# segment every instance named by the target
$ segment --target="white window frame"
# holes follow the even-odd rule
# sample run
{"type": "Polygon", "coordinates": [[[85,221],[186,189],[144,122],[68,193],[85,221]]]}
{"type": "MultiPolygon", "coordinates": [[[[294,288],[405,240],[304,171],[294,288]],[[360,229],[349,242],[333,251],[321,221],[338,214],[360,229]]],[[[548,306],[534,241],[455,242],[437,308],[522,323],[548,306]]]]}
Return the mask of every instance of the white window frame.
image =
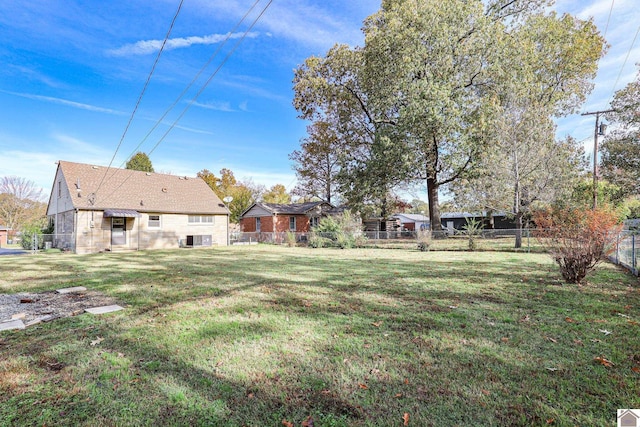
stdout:
{"type": "Polygon", "coordinates": [[[150,229],[161,229],[162,227],[162,216],[158,214],[149,214],[148,217],[147,227],[150,229]],[[152,217],[157,217],[157,219],[152,219],[152,217]],[[153,223],[154,225],[152,225],[152,221],[153,223]]]}
{"type": "Polygon", "coordinates": [[[295,216],[290,216],[289,219],[289,231],[296,231],[297,219],[295,216]]]}
{"type": "Polygon", "coordinates": [[[255,218],[256,222],[256,232],[261,232],[261,218],[259,217],[257,217],[255,218]]]}
{"type": "Polygon", "coordinates": [[[214,215],[188,215],[188,224],[191,225],[211,225],[215,224],[215,219],[214,215]]]}

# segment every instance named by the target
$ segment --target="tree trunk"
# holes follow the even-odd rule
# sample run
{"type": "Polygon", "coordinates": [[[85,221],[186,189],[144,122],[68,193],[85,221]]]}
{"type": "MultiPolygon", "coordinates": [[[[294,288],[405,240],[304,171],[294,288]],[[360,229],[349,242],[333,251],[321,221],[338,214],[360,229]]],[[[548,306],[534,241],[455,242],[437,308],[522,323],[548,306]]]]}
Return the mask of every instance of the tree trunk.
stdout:
{"type": "Polygon", "coordinates": [[[515,248],[518,249],[522,247],[522,241],[523,219],[523,213],[519,211],[519,212],[516,213],[516,227],[515,244],[515,248]]]}
{"type": "Polygon", "coordinates": [[[513,168],[515,185],[514,186],[514,201],[513,212],[515,216],[516,222],[515,249],[518,249],[522,247],[522,239],[523,217],[522,213],[520,209],[520,192],[519,169],[519,161],[518,154],[515,148],[513,154],[514,163],[513,168]]]}
{"type": "Polygon", "coordinates": [[[442,231],[440,213],[439,203],[438,198],[438,186],[435,179],[431,178],[427,178],[428,205],[429,209],[430,226],[432,231],[436,232],[434,236],[435,237],[439,236],[442,231]]]}

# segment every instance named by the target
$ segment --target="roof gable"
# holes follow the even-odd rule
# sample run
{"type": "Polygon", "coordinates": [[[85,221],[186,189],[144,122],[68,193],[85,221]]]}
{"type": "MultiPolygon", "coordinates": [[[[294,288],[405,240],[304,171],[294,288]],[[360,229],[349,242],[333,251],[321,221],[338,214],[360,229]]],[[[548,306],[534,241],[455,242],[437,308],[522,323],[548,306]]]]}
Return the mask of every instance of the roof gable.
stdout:
{"type": "Polygon", "coordinates": [[[317,208],[319,205],[323,212],[325,212],[331,209],[335,209],[333,205],[323,201],[316,202],[311,202],[295,204],[285,204],[263,203],[261,202],[255,203],[242,213],[241,217],[250,217],[260,216],[259,214],[264,213],[282,215],[305,215],[317,208]]]}
{"type": "Polygon", "coordinates": [[[57,166],[62,177],[61,184],[67,186],[74,208],[90,210],[120,209],[149,212],[193,213],[204,214],[228,214],[227,208],[213,191],[202,179],[116,168],[110,168],[86,164],[60,161],[57,166]]]}

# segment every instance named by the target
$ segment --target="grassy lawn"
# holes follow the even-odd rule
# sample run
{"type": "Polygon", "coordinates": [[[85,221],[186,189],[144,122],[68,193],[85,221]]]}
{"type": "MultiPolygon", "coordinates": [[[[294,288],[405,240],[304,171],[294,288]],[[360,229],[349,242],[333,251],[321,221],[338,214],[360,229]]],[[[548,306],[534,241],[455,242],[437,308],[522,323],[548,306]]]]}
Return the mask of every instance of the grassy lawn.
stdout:
{"type": "Polygon", "coordinates": [[[311,416],[314,426],[403,426],[405,413],[411,426],[475,425],[615,425],[616,408],[640,408],[640,286],[636,278],[606,263],[582,287],[562,285],[555,265],[543,254],[480,252],[426,252],[376,249],[328,250],[258,245],[210,249],[77,255],[55,253],[0,258],[0,293],[31,292],[81,285],[117,298],[127,309],[103,316],[80,315],[15,331],[0,332],[0,425],[176,425],[283,426],[283,419],[299,427],[311,416]]]}

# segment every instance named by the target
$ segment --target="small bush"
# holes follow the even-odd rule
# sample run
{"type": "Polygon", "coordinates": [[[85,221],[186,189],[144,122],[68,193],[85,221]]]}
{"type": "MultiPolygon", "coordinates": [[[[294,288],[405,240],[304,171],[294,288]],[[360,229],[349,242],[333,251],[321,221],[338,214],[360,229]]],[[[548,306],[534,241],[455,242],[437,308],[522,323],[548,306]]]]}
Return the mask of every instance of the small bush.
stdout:
{"type": "Polygon", "coordinates": [[[287,245],[290,247],[295,247],[296,245],[296,234],[293,232],[289,231],[287,232],[286,233],[285,240],[287,245]]]}
{"type": "Polygon", "coordinates": [[[560,268],[562,276],[567,283],[580,283],[596,265],[614,250],[621,228],[617,216],[614,211],[605,207],[593,210],[583,209],[555,209],[541,210],[534,213],[534,220],[537,226],[536,235],[542,243],[547,247],[550,254],[560,268]]]}
{"type": "Polygon", "coordinates": [[[432,243],[432,235],[430,230],[419,230],[418,233],[417,237],[418,243],[418,250],[425,252],[429,250],[432,243]]]}
{"type": "Polygon", "coordinates": [[[360,247],[364,246],[366,242],[366,238],[363,234],[359,222],[347,211],[338,217],[330,216],[322,218],[310,237],[308,245],[313,248],[329,247],[346,248],[360,247]]]}
{"type": "Polygon", "coordinates": [[[21,247],[26,250],[30,250],[34,249],[34,237],[35,241],[36,249],[42,249],[44,246],[44,237],[39,229],[26,228],[21,232],[20,243],[21,247]]]}
{"type": "Polygon", "coordinates": [[[464,227],[464,233],[468,238],[468,247],[470,251],[475,251],[477,248],[477,239],[480,234],[482,230],[482,222],[474,218],[466,218],[466,223],[464,227]]]}
{"type": "Polygon", "coordinates": [[[329,239],[318,234],[314,232],[310,234],[308,241],[308,246],[312,248],[321,248],[326,247],[331,245],[332,241],[329,239]]]}

